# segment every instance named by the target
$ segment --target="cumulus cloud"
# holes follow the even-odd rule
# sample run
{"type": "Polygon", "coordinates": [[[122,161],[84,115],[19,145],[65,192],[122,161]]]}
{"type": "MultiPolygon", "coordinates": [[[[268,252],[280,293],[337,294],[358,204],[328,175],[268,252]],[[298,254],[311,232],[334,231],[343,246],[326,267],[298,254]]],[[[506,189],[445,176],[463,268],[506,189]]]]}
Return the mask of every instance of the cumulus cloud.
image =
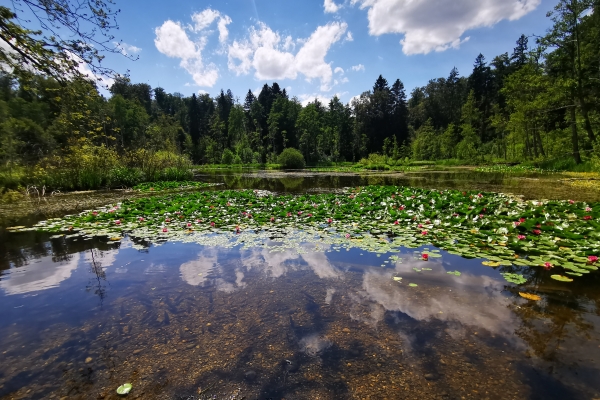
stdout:
{"type": "Polygon", "coordinates": [[[260,23],[255,27],[250,28],[249,37],[240,41],[235,40],[229,47],[228,60],[228,67],[238,75],[246,75],[253,68],[257,79],[295,79],[300,72],[307,80],[319,79],[321,83],[321,91],[330,91],[333,72],[330,63],[325,62],[325,58],[331,46],[342,38],[347,29],[347,24],[343,22],[333,22],[326,25],[318,27],[308,39],[295,41],[302,46],[295,55],[290,52],[295,46],[293,39],[289,36],[284,39],[264,23],[260,23]]]}
{"type": "MultiPolygon", "coordinates": [[[[180,59],[180,66],[190,74],[197,85],[211,87],[215,84],[219,76],[218,70],[214,64],[205,65],[202,56],[202,52],[208,40],[206,36],[201,36],[195,43],[191,40],[183,26],[178,22],[167,20],[159,27],[155,29],[155,38],[154,42],[158,51],[172,58],[176,58],[180,59]]],[[[207,16],[194,20],[196,24],[194,30],[204,27],[211,17],[207,16]]]]}
{"type": "Polygon", "coordinates": [[[352,33],[349,31],[348,30],[345,40],[346,41],[352,42],[354,40],[353,37],[352,33]]]}
{"type": "Polygon", "coordinates": [[[400,41],[404,53],[408,55],[417,54],[426,54],[432,51],[444,51],[451,48],[457,48],[469,38],[462,38],[463,34],[469,30],[482,27],[490,27],[503,20],[517,20],[533,10],[540,4],[542,0],[457,0],[453,1],[425,0],[418,1],[410,0],[352,0],[352,4],[360,4],[361,9],[368,9],[369,33],[375,36],[392,33],[404,34],[404,38],[400,41]]]}
{"type": "Polygon", "coordinates": [[[334,73],[338,73],[342,75],[344,74],[344,70],[340,67],[336,67],[334,70],[334,73]]]}
{"type": "Polygon", "coordinates": [[[324,0],[324,5],[323,5],[325,13],[336,13],[341,7],[341,6],[336,4],[333,0],[324,0]]]}
{"type": "Polygon", "coordinates": [[[115,46],[122,54],[126,56],[139,53],[142,49],[133,45],[130,45],[124,42],[118,43],[120,42],[112,42],[115,46]]]}
{"type": "Polygon", "coordinates": [[[359,64],[354,66],[353,66],[350,68],[354,71],[365,71],[365,68],[363,64],[359,64]]]}

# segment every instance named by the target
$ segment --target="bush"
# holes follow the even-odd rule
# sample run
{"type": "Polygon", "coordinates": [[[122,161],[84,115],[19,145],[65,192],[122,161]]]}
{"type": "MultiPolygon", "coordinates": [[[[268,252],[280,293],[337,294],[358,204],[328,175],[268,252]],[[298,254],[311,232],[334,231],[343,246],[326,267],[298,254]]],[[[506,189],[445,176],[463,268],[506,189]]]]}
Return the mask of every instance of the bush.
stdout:
{"type": "Polygon", "coordinates": [[[242,160],[240,156],[239,155],[235,155],[234,159],[233,160],[233,164],[236,165],[240,165],[242,164],[242,160]]]}
{"type": "Polygon", "coordinates": [[[140,183],[145,181],[145,177],[142,171],[138,168],[117,167],[112,169],[109,175],[108,180],[108,186],[113,188],[118,187],[132,187],[140,183]]]}
{"type": "Polygon", "coordinates": [[[233,152],[229,149],[225,149],[222,155],[221,159],[221,163],[227,165],[231,165],[233,162],[234,157],[233,152]]]}
{"type": "Polygon", "coordinates": [[[296,149],[292,148],[287,148],[278,156],[278,162],[282,167],[284,169],[303,169],[305,166],[305,161],[303,156],[301,152],[296,149]]]}

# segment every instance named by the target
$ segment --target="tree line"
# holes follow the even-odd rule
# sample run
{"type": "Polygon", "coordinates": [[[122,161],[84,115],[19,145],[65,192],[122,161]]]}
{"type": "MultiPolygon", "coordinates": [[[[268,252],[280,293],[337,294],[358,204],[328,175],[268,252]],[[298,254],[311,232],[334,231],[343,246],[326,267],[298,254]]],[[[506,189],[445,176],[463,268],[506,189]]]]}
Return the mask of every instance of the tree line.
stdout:
{"type": "Polygon", "coordinates": [[[165,152],[187,157],[195,163],[251,164],[275,162],[285,148],[299,149],[307,163],[358,161],[373,153],[384,155],[390,160],[424,160],[457,159],[469,162],[494,159],[513,162],[546,159],[568,159],[580,163],[593,156],[600,119],[598,101],[600,94],[600,16],[597,11],[598,0],[561,0],[549,15],[554,25],[542,36],[518,38],[514,51],[498,55],[488,62],[482,53],[478,55],[468,76],[462,76],[455,67],[444,77],[430,80],[425,86],[415,88],[408,97],[401,79],[390,82],[380,75],[371,88],[345,105],[337,96],[325,104],[316,99],[304,106],[276,83],[265,84],[258,94],[248,91],[242,102],[229,90],[223,90],[214,98],[206,94],[186,96],[142,83],[132,83],[127,76],[117,75],[109,89],[110,99],[100,95],[95,82],[84,77],[62,80],[47,74],[21,71],[17,74],[3,72],[0,78],[0,156],[4,165],[40,165],[72,153],[74,146],[92,152],[107,148],[117,157],[129,157],[138,151],[165,152]]]}

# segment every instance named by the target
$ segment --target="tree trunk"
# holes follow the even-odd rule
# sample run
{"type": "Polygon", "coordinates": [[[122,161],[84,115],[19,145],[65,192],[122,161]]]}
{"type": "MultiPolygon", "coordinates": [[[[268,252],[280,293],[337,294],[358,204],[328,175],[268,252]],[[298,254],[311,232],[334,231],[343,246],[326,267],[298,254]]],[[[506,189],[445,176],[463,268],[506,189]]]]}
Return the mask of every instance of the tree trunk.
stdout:
{"type": "Polygon", "coordinates": [[[543,143],[540,135],[538,130],[536,129],[534,132],[535,137],[536,135],[537,140],[536,140],[539,146],[539,149],[541,154],[545,159],[546,155],[543,147],[543,143]]]}
{"type": "Polygon", "coordinates": [[[589,117],[587,104],[585,101],[583,90],[583,82],[582,73],[583,75],[581,60],[581,52],[579,23],[577,18],[575,18],[575,38],[577,53],[576,55],[577,59],[577,67],[576,71],[577,77],[577,96],[582,114],[584,118],[584,126],[592,145],[595,141],[595,135],[592,128],[589,117]]]}
{"type": "Polygon", "coordinates": [[[573,156],[576,164],[581,164],[581,158],[579,150],[578,138],[578,134],[577,130],[576,121],[575,106],[570,107],[571,127],[572,135],[571,135],[573,150],[573,156]]]}

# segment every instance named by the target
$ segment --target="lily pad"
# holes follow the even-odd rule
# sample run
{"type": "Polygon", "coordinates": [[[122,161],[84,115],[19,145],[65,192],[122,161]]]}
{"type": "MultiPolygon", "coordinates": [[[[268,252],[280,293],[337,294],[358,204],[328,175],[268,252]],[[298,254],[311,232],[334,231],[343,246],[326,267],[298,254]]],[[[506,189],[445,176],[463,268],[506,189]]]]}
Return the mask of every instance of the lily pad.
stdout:
{"type": "Polygon", "coordinates": [[[132,384],[130,383],[125,383],[117,388],[117,393],[120,395],[124,395],[128,394],[131,390],[132,388],[132,384]]]}
{"type": "Polygon", "coordinates": [[[414,283],[409,283],[409,286],[412,287],[417,287],[418,285],[414,283]]]}
{"type": "Polygon", "coordinates": [[[402,279],[402,277],[393,277],[393,280],[396,281],[401,281],[402,279]]]}
{"type": "Polygon", "coordinates": [[[457,271],[448,271],[447,274],[458,276],[461,276],[461,272],[457,271]]]}
{"type": "Polygon", "coordinates": [[[565,282],[572,282],[573,280],[573,279],[560,275],[551,275],[551,278],[558,281],[565,282]]]}
{"type": "Polygon", "coordinates": [[[541,297],[537,295],[528,293],[520,292],[519,291],[519,295],[524,298],[530,300],[537,301],[541,300],[541,297]]]}

